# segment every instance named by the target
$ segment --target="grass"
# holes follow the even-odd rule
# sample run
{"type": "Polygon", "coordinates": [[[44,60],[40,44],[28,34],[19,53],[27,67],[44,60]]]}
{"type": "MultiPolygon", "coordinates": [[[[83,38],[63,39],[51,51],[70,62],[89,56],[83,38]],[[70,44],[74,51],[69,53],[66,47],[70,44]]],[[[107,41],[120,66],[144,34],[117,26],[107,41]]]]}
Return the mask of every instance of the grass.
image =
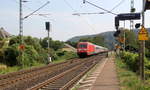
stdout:
{"type": "MultiPolygon", "coordinates": [[[[1,68],[0,70],[0,74],[6,74],[11,72],[15,72],[23,69],[29,69],[30,68],[43,66],[45,65],[40,63],[36,63],[31,67],[23,67],[19,66],[7,67],[6,65],[6,68],[1,68]]],[[[2,65],[1,63],[0,65],[2,65]]],[[[3,64],[3,66],[4,66],[4,65],[3,64]]]]}
{"type": "MultiPolygon", "coordinates": [[[[118,58],[117,57],[116,63],[118,76],[120,80],[120,82],[121,90],[150,90],[150,84],[146,83],[148,84],[144,84],[139,78],[136,74],[136,73],[133,72],[128,69],[126,64],[122,62],[122,60],[118,58]]],[[[144,82],[149,82],[149,80],[148,80],[144,82]]]]}

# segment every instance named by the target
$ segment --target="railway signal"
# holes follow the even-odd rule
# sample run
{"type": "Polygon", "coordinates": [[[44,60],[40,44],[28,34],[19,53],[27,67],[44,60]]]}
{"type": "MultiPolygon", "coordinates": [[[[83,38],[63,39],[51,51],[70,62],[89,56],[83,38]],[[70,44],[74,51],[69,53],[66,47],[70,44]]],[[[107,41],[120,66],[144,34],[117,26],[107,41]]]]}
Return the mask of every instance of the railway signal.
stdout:
{"type": "Polygon", "coordinates": [[[114,33],[114,37],[118,37],[121,32],[122,31],[118,30],[114,33]]]}
{"type": "Polygon", "coordinates": [[[139,23],[138,22],[135,26],[136,29],[140,27],[142,25],[139,23]]]}
{"type": "Polygon", "coordinates": [[[85,4],[85,0],[83,0],[84,5],[85,4]]]}
{"type": "Polygon", "coordinates": [[[144,11],[149,10],[150,10],[150,0],[144,0],[145,4],[144,2],[144,11]]]}
{"type": "Polygon", "coordinates": [[[123,20],[137,20],[141,19],[141,13],[126,13],[122,14],[118,14],[115,18],[115,26],[118,31],[119,25],[119,21],[121,20],[125,21],[123,20]]]}
{"type": "Polygon", "coordinates": [[[119,17],[116,16],[115,19],[115,26],[118,31],[119,25],[119,17]]]}
{"type": "Polygon", "coordinates": [[[48,42],[47,40],[48,44],[48,61],[51,62],[51,58],[49,54],[50,46],[50,42],[49,44],[50,39],[49,35],[50,29],[50,22],[45,22],[45,26],[48,33],[48,42]]]}
{"type": "Polygon", "coordinates": [[[45,22],[45,26],[47,31],[50,31],[50,22],[45,22]]]}

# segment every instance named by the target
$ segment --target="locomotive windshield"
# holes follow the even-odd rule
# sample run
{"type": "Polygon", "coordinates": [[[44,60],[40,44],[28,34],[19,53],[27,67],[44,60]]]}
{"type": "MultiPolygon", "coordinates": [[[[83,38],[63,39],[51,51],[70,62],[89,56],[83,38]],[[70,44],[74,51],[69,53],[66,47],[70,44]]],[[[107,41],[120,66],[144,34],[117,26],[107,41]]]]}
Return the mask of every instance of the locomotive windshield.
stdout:
{"type": "Polygon", "coordinates": [[[81,44],[80,43],[79,48],[87,48],[87,45],[85,44],[81,44]]]}

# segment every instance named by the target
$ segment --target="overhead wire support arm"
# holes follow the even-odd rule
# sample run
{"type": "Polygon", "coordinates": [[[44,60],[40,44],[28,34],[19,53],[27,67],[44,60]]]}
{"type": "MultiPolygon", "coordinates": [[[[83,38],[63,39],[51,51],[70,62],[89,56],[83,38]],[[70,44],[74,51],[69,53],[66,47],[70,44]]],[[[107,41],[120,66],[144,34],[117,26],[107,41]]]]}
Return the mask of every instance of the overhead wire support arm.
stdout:
{"type": "Polygon", "coordinates": [[[97,14],[105,14],[105,12],[99,12],[99,13],[74,13],[71,15],[79,15],[80,16],[82,14],[82,15],[86,15],[97,14]]]}
{"type": "Polygon", "coordinates": [[[108,13],[115,15],[118,15],[114,13],[101,7],[94,4],[88,1],[84,0],[83,1],[83,3],[87,3],[98,8],[107,12],[108,13]]]}
{"type": "Polygon", "coordinates": [[[23,18],[23,20],[29,17],[44,7],[50,3],[50,1],[47,2],[39,8],[28,15],[23,18]]]}

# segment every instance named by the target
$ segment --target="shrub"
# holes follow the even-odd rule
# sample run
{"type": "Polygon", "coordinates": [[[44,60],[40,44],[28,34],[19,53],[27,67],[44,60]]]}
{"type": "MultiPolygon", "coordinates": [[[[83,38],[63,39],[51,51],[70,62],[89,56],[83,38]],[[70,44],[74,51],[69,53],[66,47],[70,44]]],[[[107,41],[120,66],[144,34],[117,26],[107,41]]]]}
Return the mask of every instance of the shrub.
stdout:
{"type": "Polygon", "coordinates": [[[128,52],[122,52],[120,55],[121,57],[128,66],[129,68],[130,69],[135,72],[138,70],[138,54],[136,54],[128,52]]]}
{"type": "Polygon", "coordinates": [[[150,70],[146,69],[148,70],[145,70],[145,78],[148,79],[150,78],[150,70]]]}
{"type": "Polygon", "coordinates": [[[17,46],[19,45],[15,44],[9,47],[4,50],[4,59],[6,63],[6,65],[10,66],[14,66],[18,64],[18,62],[17,58],[19,54],[19,52],[17,48],[19,47],[17,46]]]}
{"type": "MultiPolygon", "coordinates": [[[[129,69],[130,69],[135,72],[139,69],[139,59],[138,54],[134,53],[126,52],[122,52],[120,55],[120,56],[127,65],[128,65],[129,69]]],[[[145,68],[150,70],[150,62],[146,57],[144,60],[145,68]]]]}

